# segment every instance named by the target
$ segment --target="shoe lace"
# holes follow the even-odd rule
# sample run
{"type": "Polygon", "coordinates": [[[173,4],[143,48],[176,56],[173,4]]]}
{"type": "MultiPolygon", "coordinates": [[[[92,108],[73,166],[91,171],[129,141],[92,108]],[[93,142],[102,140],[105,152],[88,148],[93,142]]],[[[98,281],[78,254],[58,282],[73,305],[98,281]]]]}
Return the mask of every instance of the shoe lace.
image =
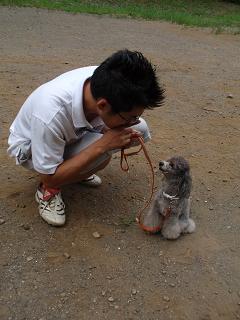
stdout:
{"type": "Polygon", "coordinates": [[[65,205],[61,197],[59,192],[58,194],[56,194],[51,198],[47,201],[41,200],[40,205],[40,210],[42,214],[43,212],[43,211],[47,209],[47,210],[52,211],[60,211],[64,209],[65,207],[65,205]]]}

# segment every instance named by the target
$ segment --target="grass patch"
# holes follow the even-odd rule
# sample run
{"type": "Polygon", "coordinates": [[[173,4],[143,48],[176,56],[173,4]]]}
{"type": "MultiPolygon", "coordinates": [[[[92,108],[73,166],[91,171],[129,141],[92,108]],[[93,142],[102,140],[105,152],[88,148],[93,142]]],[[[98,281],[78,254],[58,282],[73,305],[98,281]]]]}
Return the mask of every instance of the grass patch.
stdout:
{"type": "Polygon", "coordinates": [[[136,221],[136,217],[132,215],[124,217],[120,217],[119,220],[120,224],[124,226],[124,227],[128,227],[136,221]]]}
{"type": "Polygon", "coordinates": [[[210,27],[216,30],[228,30],[236,33],[240,33],[240,0],[227,1],[213,0],[154,0],[150,1],[146,0],[129,0],[125,1],[115,0],[92,0],[94,1],[86,0],[31,0],[0,0],[0,5],[42,8],[60,10],[73,13],[105,14],[123,17],[127,17],[140,18],[150,20],[163,20],[188,26],[206,27],[210,27]]]}

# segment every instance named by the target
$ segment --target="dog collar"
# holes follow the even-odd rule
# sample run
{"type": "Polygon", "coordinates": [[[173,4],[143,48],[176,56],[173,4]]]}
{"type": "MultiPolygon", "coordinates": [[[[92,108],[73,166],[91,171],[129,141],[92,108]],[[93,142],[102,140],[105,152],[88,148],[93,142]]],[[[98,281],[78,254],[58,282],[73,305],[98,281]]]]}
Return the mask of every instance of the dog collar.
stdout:
{"type": "Polygon", "coordinates": [[[172,196],[168,194],[163,191],[163,195],[166,199],[173,200],[179,200],[179,197],[176,197],[177,195],[172,196]]]}

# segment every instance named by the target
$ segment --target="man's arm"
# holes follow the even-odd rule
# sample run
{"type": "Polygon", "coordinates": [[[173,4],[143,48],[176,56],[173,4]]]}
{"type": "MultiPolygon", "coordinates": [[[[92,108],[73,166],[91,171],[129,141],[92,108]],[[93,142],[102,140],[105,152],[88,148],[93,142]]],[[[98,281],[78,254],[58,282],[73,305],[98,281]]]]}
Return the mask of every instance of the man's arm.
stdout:
{"type": "Polygon", "coordinates": [[[51,188],[57,188],[63,185],[76,181],[76,179],[81,173],[87,169],[89,165],[93,162],[100,156],[108,151],[115,149],[120,149],[128,146],[131,142],[132,137],[136,137],[136,131],[130,128],[126,128],[124,129],[111,129],[104,133],[102,137],[94,143],[89,146],[83,150],[77,155],[65,161],[58,166],[54,174],[40,174],[41,181],[46,187],[51,188]]]}

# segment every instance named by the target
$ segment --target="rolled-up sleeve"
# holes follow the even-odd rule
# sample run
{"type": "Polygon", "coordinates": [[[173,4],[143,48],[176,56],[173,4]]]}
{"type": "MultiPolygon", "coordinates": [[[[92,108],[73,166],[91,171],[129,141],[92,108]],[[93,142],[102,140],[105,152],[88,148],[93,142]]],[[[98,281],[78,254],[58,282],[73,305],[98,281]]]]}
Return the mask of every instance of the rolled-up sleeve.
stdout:
{"type": "Polygon", "coordinates": [[[31,120],[31,141],[32,161],[34,170],[40,173],[45,174],[54,174],[57,168],[63,161],[63,157],[65,146],[65,140],[54,132],[44,123],[39,119],[33,116],[31,120]]]}

